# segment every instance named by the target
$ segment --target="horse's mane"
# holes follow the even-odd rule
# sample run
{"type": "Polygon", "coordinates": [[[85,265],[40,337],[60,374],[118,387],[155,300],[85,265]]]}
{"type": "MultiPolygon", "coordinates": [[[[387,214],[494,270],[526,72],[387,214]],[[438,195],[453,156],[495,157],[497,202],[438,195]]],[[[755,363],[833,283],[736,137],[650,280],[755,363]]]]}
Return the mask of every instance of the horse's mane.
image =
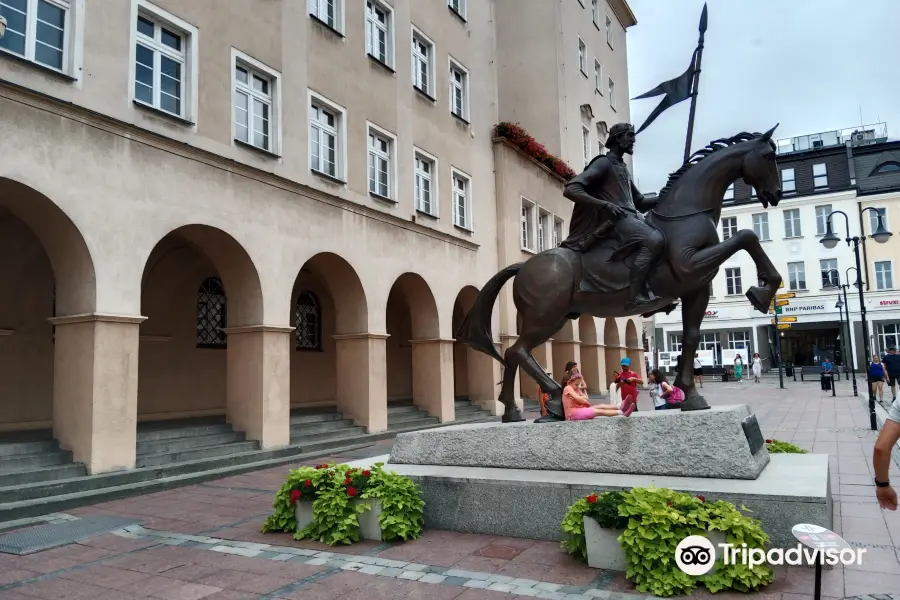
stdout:
{"type": "Polygon", "coordinates": [[[706,146],[694,152],[686,162],[677,170],[669,175],[668,181],[659,193],[660,200],[667,194],[682,175],[705,158],[718,151],[725,148],[730,147],[740,142],[747,141],[761,137],[762,133],[757,133],[741,132],[729,138],[716,140],[712,141],[706,146]]]}

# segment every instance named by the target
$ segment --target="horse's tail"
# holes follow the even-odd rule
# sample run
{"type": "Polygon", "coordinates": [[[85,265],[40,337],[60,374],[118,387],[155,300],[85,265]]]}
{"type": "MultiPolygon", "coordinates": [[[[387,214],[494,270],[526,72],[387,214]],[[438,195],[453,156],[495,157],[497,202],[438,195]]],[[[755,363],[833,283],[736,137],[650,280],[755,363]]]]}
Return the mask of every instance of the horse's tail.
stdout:
{"type": "Polygon", "coordinates": [[[493,307],[504,284],[518,273],[524,263],[516,263],[505,268],[492,277],[484,286],[478,295],[456,334],[456,340],[465,343],[474,349],[490,356],[499,362],[505,364],[494,345],[491,324],[493,307]]]}

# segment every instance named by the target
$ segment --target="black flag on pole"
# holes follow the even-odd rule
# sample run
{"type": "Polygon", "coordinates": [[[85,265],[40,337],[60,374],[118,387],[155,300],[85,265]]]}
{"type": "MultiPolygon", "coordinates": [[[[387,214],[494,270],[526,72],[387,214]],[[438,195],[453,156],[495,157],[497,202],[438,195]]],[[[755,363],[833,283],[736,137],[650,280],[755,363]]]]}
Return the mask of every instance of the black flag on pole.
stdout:
{"type": "Polygon", "coordinates": [[[635,100],[653,97],[665,94],[662,100],[636,132],[639,133],[646,128],[665,110],[692,97],[695,92],[694,88],[695,76],[699,70],[699,57],[703,47],[703,38],[707,25],[707,9],[705,4],[700,23],[700,41],[697,48],[693,54],[689,68],[681,75],[663,83],[648,92],[634,98],[635,100]]]}

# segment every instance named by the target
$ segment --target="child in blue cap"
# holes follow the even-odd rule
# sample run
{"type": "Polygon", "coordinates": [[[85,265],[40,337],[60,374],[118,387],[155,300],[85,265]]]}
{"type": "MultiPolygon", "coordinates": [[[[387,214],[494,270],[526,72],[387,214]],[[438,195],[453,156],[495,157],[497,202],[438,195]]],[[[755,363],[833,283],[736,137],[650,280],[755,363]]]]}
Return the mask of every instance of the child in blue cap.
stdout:
{"type": "Polygon", "coordinates": [[[623,402],[623,410],[632,405],[636,405],[639,392],[637,386],[643,383],[639,374],[631,370],[631,360],[626,356],[621,359],[622,372],[616,371],[614,374],[614,381],[617,385],[620,391],[623,402]]]}

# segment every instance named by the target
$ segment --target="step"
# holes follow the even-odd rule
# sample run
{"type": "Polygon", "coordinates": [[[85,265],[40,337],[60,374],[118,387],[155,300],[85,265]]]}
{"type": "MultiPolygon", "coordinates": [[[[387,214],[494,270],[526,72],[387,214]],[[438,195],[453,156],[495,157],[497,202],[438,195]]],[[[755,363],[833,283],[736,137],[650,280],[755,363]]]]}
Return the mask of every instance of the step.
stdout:
{"type": "Polygon", "coordinates": [[[360,426],[354,426],[335,430],[308,434],[306,433],[296,436],[292,434],[291,439],[291,444],[299,444],[334,439],[343,439],[349,436],[357,436],[366,434],[365,428],[360,426]]]}
{"type": "Polygon", "coordinates": [[[231,431],[226,433],[220,433],[209,435],[200,435],[187,437],[173,438],[149,442],[137,442],[137,455],[163,454],[205,447],[215,446],[245,441],[245,433],[231,431]]]}
{"type": "Polygon", "coordinates": [[[297,413],[291,412],[290,422],[292,425],[327,422],[344,419],[343,414],[336,412],[310,413],[297,413]]]}
{"type": "Polygon", "coordinates": [[[44,467],[18,472],[0,474],[0,488],[12,486],[16,486],[33,483],[39,483],[78,477],[86,475],[86,471],[85,466],[79,463],[73,464],[66,464],[55,466],[44,467]]]}
{"type": "Polygon", "coordinates": [[[410,404],[411,405],[389,406],[388,409],[388,414],[402,414],[411,412],[415,412],[420,409],[414,405],[410,404]]]}
{"type": "MultiPolygon", "coordinates": [[[[389,419],[388,422],[388,430],[395,430],[399,428],[413,427],[432,426],[439,425],[440,423],[439,419],[435,417],[424,416],[413,420],[406,420],[399,422],[389,419]]],[[[458,419],[453,422],[457,422],[468,419],[458,419]]]]}
{"type": "Polygon", "coordinates": [[[144,442],[151,442],[199,436],[222,434],[232,432],[234,428],[229,424],[221,423],[219,424],[195,425],[187,425],[180,427],[174,426],[155,429],[153,428],[143,428],[139,426],[137,436],[137,441],[139,445],[144,442]]]}
{"type": "Polygon", "coordinates": [[[428,413],[424,411],[415,411],[415,412],[395,414],[388,414],[388,423],[397,423],[411,421],[429,417],[428,413]]]}
{"type": "Polygon", "coordinates": [[[354,423],[352,419],[343,419],[339,420],[329,421],[324,422],[314,423],[292,424],[290,428],[291,435],[305,435],[345,429],[353,427],[354,423]]]}
{"type": "MultiPolygon", "coordinates": [[[[0,488],[0,507],[0,523],[64,511],[83,506],[120,499],[139,494],[152,493],[240,474],[303,461],[321,456],[321,452],[306,452],[297,447],[290,447],[274,450],[262,450],[218,459],[195,461],[173,465],[169,468],[147,468],[103,475],[78,477],[51,484],[34,484],[11,488],[0,488]],[[11,501],[6,501],[12,492],[18,493],[18,497],[11,501]]],[[[330,453],[338,454],[371,446],[371,440],[366,442],[331,448],[330,453]]]]}
{"type": "Polygon", "coordinates": [[[19,472],[41,467],[60,465],[72,462],[72,453],[67,451],[56,451],[34,454],[20,455],[9,457],[0,457],[0,474],[4,474],[12,472],[19,472]]]}
{"type": "Polygon", "coordinates": [[[0,442],[0,458],[22,455],[59,451],[58,441],[51,439],[47,440],[11,442],[0,442]]]}
{"type": "Polygon", "coordinates": [[[169,453],[138,456],[137,467],[145,467],[158,466],[200,459],[222,457],[258,450],[259,446],[258,441],[245,441],[221,445],[169,453]]]}

